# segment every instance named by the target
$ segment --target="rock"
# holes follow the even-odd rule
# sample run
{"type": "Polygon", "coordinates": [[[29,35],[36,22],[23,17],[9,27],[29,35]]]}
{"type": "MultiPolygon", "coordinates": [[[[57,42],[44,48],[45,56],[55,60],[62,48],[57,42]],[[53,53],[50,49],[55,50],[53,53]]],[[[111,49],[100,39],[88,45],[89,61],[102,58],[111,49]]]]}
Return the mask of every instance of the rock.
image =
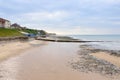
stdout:
{"type": "Polygon", "coordinates": [[[97,59],[96,57],[90,55],[91,53],[102,52],[107,52],[111,54],[111,55],[115,55],[116,56],[120,55],[120,51],[108,50],[96,49],[94,48],[90,45],[83,45],[79,48],[81,48],[78,54],[80,57],[80,59],[76,62],[71,62],[71,67],[76,70],[78,70],[82,72],[95,72],[105,75],[111,75],[109,76],[114,75],[120,74],[120,68],[112,64],[111,63],[101,59],[97,59]]]}

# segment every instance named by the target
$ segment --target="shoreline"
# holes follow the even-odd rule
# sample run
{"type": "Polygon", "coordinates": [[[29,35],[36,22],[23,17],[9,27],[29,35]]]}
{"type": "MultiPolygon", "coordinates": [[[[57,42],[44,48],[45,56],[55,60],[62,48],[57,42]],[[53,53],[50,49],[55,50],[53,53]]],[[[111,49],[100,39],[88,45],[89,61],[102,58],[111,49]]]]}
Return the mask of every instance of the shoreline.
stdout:
{"type": "Polygon", "coordinates": [[[16,80],[17,77],[17,80],[30,80],[28,79],[35,80],[75,80],[73,79],[78,80],[111,80],[111,78],[108,78],[105,76],[91,72],[92,73],[87,73],[76,71],[71,68],[69,64],[69,61],[75,57],[76,59],[76,54],[79,49],[79,44],[70,43],[52,43],[52,42],[47,45],[43,46],[42,48],[40,47],[25,52],[25,55],[21,55],[15,58],[10,58],[12,59],[7,60],[1,64],[0,63],[1,76],[2,76],[1,80],[11,79],[16,80]],[[11,64],[9,65],[4,65],[6,64],[11,64]]]}
{"type": "Polygon", "coordinates": [[[53,37],[44,37],[46,38],[40,37],[35,37],[36,40],[39,40],[53,42],[70,42],[81,43],[94,42],[113,42],[111,41],[99,41],[95,40],[97,41],[93,41],[87,40],[89,41],[85,40],[75,39],[73,37],[63,36],[58,37],[60,36],[57,36],[53,37]]]}
{"type": "MultiPolygon", "coordinates": [[[[20,68],[22,69],[28,73],[32,72],[32,71],[36,70],[34,74],[34,72],[30,74],[29,74],[23,73],[20,71],[19,73],[22,75],[23,79],[23,80],[27,80],[23,78],[25,77],[28,78],[31,74],[31,78],[35,79],[36,77],[36,75],[38,75],[37,77],[40,79],[50,78],[50,80],[56,80],[55,77],[57,76],[60,78],[62,76],[66,78],[67,79],[73,80],[74,78],[77,80],[83,79],[84,80],[98,79],[100,80],[104,79],[109,80],[117,80],[120,78],[119,76],[120,72],[120,68],[115,65],[109,61],[106,60],[99,57],[100,56],[98,52],[104,51],[106,55],[106,52],[110,52],[112,51],[97,49],[88,44],[83,44],[65,43],[61,43],[55,42],[57,43],[50,42],[46,45],[46,41],[35,40],[31,40],[27,41],[16,41],[6,43],[2,43],[0,46],[0,50],[2,50],[0,54],[0,61],[6,60],[5,62],[8,61],[9,64],[11,60],[10,57],[18,56],[17,58],[13,58],[12,60],[17,61],[21,63],[22,61],[22,65],[18,65],[23,67],[20,68]],[[19,57],[20,54],[24,53],[24,51],[26,55],[23,55],[19,57]],[[41,45],[45,45],[45,46],[41,48],[41,47],[38,46],[43,46],[41,45]],[[1,56],[4,55],[5,53],[5,56],[1,56]],[[98,56],[93,55],[95,54],[98,56]],[[40,76],[39,76],[38,74],[40,74],[40,76]],[[47,77],[44,76],[48,75],[47,76],[47,77]],[[71,76],[71,77],[68,76],[72,75],[71,76]],[[43,73],[40,72],[42,71],[43,73]],[[77,53],[78,51],[78,55],[77,53]],[[9,59],[7,60],[5,59],[9,59]],[[37,65],[37,69],[36,67],[37,65]],[[37,74],[35,73],[37,72],[37,74]],[[84,77],[83,75],[84,73],[84,77]],[[51,76],[52,74],[52,78],[51,76]],[[59,76],[60,74],[61,76],[59,76]],[[37,54],[34,54],[35,53],[37,54]],[[89,79],[90,78],[92,79],[89,79]],[[102,79],[99,79],[100,78],[102,79]]],[[[116,56],[114,55],[110,54],[112,55],[110,56],[116,56]]],[[[14,63],[12,66],[14,67],[14,63]]]]}

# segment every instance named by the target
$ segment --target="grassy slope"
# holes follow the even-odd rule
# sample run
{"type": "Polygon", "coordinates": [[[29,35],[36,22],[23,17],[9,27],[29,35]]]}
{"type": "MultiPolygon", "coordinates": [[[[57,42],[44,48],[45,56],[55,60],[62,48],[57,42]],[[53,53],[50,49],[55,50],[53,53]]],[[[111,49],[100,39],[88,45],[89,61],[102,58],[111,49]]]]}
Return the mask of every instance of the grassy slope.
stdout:
{"type": "Polygon", "coordinates": [[[28,33],[37,34],[37,30],[31,29],[23,29],[25,30],[21,30],[28,33]]]}
{"type": "Polygon", "coordinates": [[[8,29],[0,28],[0,37],[11,37],[18,36],[22,36],[22,35],[18,30],[12,29],[8,29]]]}

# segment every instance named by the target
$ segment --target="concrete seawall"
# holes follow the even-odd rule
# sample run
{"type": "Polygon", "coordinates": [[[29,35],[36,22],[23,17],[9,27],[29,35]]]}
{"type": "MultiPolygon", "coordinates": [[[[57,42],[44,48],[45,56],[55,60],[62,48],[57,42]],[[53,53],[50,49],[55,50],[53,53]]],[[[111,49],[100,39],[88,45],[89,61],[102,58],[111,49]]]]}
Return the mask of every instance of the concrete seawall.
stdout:
{"type": "Polygon", "coordinates": [[[52,39],[40,38],[34,38],[37,40],[47,41],[54,42],[73,42],[80,43],[93,42],[112,42],[110,41],[89,41],[77,40],[65,40],[63,39],[64,40],[60,39],[55,40],[57,39],[52,39]]]}
{"type": "Polygon", "coordinates": [[[17,40],[27,40],[29,38],[27,37],[22,36],[20,37],[0,37],[0,41],[4,41],[17,40]]]}

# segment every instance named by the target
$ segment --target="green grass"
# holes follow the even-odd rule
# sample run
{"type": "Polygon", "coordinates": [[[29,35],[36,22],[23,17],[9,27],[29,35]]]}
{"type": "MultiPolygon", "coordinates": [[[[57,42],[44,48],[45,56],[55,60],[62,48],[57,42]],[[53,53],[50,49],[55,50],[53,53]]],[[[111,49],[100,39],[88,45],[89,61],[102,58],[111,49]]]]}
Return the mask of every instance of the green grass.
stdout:
{"type": "Polygon", "coordinates": [[[0,28],[0,37],[12,37],[19,36],[23,36],[18,30],[14,29],[10,29],[0,28]]]}
{"type": "Polygon", "coordinates": [[[31,29],[25,29],[21,31],[25,32],[35,34],[37,34],[37,30],[31,29]]]}

